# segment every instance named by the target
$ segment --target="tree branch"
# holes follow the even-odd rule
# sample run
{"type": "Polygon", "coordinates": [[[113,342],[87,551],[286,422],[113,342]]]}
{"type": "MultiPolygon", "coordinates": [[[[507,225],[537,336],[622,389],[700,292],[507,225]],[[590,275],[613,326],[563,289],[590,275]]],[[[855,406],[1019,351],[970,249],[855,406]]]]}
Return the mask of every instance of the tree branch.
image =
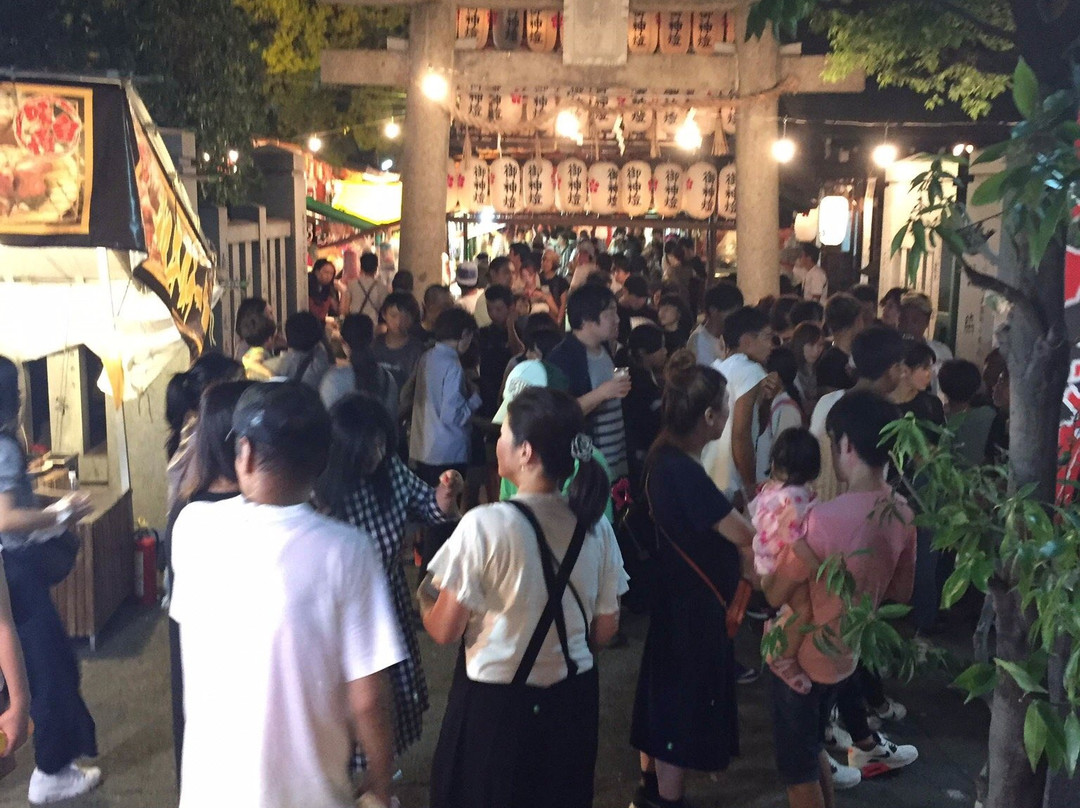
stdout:
{"type": "Polygon", "coordinates": [[[966,9],[948,0],[930,0],[931,3],[941,8],[951,15],[959,17],[972,24],[984,34],[1009,41],[1013,41],[1015,37],[1015,32],[1007,30],[984,20],[966,9]]]}
{"type": "Polygon", "coordinates": [[[1040,303],[1018,288],[994,276],[976,269],[966,260],[960,256],[956,256],[970,283],[976,287],[996,293],[1011,303],[1027,310],[1038,322],[1044,334],[1050,330],[1049,320],[1040,303]]]}

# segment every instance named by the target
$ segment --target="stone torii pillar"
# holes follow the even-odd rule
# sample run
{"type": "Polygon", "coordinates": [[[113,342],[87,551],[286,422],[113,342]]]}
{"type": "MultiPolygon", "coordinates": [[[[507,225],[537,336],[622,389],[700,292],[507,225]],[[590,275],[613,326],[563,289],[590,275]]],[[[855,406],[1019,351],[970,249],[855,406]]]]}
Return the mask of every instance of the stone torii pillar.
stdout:
{"type": "Polygon", "coordinates": [[[421,90],[421,82],[430,71],[446,79],[449,94],[453,92],[453,75],[457,4],[449,0],[435,0],[411,7],[409,24],[408,83],[406,97],[406,136],[403,142],[401,240],[398,266],[413,272],[421,289],[428,284],[441,282],[441,258],[447,243],[445,170],[449,146],[450,115],[446,105],[427,97],[421,90]]]}

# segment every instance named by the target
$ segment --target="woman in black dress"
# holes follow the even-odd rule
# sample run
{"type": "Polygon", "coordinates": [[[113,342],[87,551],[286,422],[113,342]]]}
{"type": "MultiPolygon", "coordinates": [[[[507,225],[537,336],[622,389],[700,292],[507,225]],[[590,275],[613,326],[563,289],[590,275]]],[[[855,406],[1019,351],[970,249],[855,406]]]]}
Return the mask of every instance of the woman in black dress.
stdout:
{"type": "Polygon", "coordinates": [[[684,770],[722,771],[739,749],[733,645],[725,630],[725,610],[712,588],[729,602],[744,571],[750,572],[753,529],[715,486],[699,462],[702,447],[720,436],[726,420],[725,379],[714,369],[696,364],[691,351],[674,353],[666,369],[662,413],[663,426],[646,463],[646,487],[657,527],[656,586],[633,711],[630,743],[641,752],[642,783],[632,803],[637,808],[682,805],[684,770]]]}

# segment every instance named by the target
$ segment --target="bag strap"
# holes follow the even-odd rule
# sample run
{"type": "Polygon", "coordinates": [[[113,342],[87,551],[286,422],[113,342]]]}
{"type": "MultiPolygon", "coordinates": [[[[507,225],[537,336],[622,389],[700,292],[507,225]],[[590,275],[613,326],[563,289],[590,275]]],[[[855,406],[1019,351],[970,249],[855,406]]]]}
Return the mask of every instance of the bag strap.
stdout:
{"type": "Polygon", "coordinates": [[[644,487],[650,513],[652,515],[654,524],[658,530],[671,545],[692,570],[696,573],[726,610],[728,607],[728,603],[714,583],[682,548],[673,540],[660,521],[656,517],[655,511],[652,505],[651,495],[649,489],[649,475],[646,475],[644,487]]]}
{"type": "Polygon", "coordinates": [[[555,579],[553,588],[549,589],[549,598],[531,638],[512,682],[516,685],[524,685],[538,657],[540,650],[557,612],[561,612],[561,601],[572,571],[583,546],[587,528],[583,521],[579,521],[571,541],[555,579]]]}
{"type": "Polygon", "coordinates": [[[300,382],[313,362],[318,345],[310,350],[307,354],[289,377],[290,381],[300,382]]]}

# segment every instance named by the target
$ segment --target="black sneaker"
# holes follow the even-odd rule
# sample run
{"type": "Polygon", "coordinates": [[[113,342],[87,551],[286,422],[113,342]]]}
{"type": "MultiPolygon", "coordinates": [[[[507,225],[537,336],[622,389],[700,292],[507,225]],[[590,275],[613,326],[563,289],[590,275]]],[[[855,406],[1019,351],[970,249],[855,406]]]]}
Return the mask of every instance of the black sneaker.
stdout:
{"type": "Polygon", "coordinates": [[[744,666],[736,660],[736,680],[738,684],[749,684],[758,680],[761,674],[759,669],[752,667],[744,666]]]}

